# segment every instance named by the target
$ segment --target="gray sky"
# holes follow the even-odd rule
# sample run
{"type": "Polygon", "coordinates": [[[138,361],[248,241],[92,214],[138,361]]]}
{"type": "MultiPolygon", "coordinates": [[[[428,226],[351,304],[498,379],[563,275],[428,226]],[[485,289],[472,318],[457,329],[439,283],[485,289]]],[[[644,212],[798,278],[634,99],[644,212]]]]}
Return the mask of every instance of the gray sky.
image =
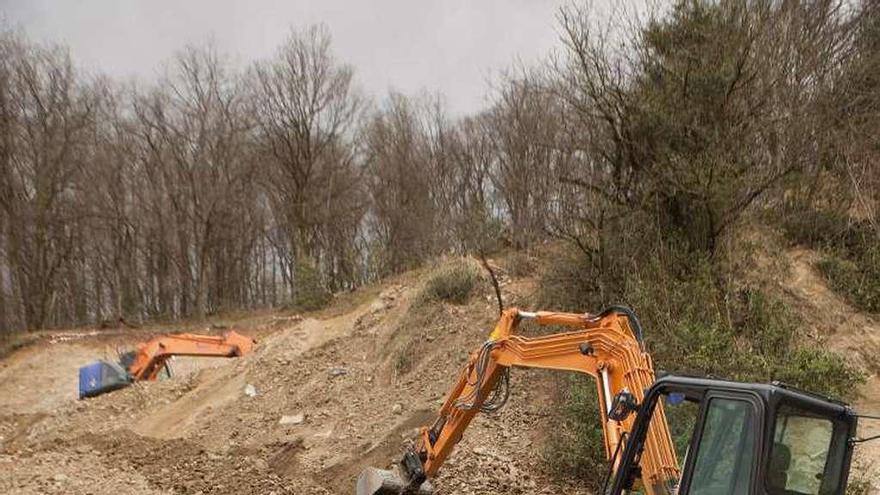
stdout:
{"type": "Polygon", "coordinates": [[[409,94],[424,90],[441,92],[454,113],[468,113],[484,107],[488,90],[487,81],[518,59],[526,63],[537,61],[559,44],[555,13],[564,0],[148,0],[0,0],[0,11],[8,24],[23,29],[31,39],[66,43],[78,65],[120,78],[155,78],[165,61],[187,43],[201,43],[213,37],[218,47],[239,64],[270,56],[292,27],[302,27],[315,22],[324,22],[333,34],[336,56],[355,67],[359,83],[369,94],[381,97],[390,86],[409,94]]]}

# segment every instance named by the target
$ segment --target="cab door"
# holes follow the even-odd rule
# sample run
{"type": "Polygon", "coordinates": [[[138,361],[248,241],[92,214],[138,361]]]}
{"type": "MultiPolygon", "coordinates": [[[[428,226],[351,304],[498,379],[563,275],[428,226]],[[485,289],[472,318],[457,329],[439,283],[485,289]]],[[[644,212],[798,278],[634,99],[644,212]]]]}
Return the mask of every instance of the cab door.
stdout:
{"type": "Polygon", "coordinates": [[[694,495],[749,495],[757,492],[756,481],[759,463],[763,426],[763,403],[756,397],[746,393],[710,392],[703,397],[699,421],[696,425],[684,465],[679,493],[694,495]]]}

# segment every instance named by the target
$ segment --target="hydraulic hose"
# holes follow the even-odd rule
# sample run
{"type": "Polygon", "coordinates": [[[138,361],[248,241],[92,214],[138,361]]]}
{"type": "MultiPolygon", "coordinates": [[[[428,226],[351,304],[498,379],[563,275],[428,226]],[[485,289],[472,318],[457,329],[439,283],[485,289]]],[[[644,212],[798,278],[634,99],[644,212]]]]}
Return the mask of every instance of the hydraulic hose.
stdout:
{"type": "Polygon", "coordinates": [[[601,318],[613,313],[618,313],[626,315],[629,321],[629,323],[642,350],[645,350],[642,327],[638,318],[633,310],[627,306],[617,305],[611,305],[602,310],[597,316],[597,318],[601,318]]]}

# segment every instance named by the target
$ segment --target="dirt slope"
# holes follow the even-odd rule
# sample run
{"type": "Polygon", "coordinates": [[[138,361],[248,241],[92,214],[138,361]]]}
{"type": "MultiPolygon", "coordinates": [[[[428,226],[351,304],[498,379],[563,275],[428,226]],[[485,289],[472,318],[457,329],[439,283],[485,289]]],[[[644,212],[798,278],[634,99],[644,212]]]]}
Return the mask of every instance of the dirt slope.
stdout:
{"type": "MultiPolygon", "coordinates": [[[[301,320],[266,318],[250,330],[262,336],[255,353],[240,359],[176,363],[175,368],[188,370],[169,381],[141,384],[87,401],[75,401],[77,366],[105,355],[107,345],[100,337],[34,345],[7,358],[0,369],[0,396],[12,398],[0,407],[0,493],[70,493],[74,494],[183,493],[351,494],[357,473],[367,465],[385,466],[397,457],[406,439],[432,416],[470,350],[484,339],[496,314],[488,292],[475,297],[469,306],[436,306],[427,325],[411,325],[407,316],[416,287],[405,279],[403,284],[387,286],[355,307],[338,309],[335,315],[301,320]],[[414,351],[403,370],[399,360],[400,342],[410,342],[414,351]],[[246,385],[256,390],[256,396],[244,394],[246,385]]],[[[500,415],[478,419],[438,482],[439,493],[585,493],[579,489],[554,483],[544,471],[539,441],[553,425],[545,406],[552,389],[545,374],[529,372],[514,373],[511,403],[500,415]]]]}
{"type": "Polygon", "coordinates": [[[0,363],[0,383],[2,383],[4,400],[0,401],[0,414],[27,413],[48,413],[62,406],[76,396],[78,384],[77,370],[79,366],[98,357],[94,348],[76,343],[58,345],[49,343],[45,345],[35,345],[22,349],[0,363]]]}
{"type": "MultiPolygon", "coordinates": [[[[259,336],[255,354],[236,360],[178,360],[174,380],[146,383],[87,401],[76,401],[76,372],[79,365],[109,354],[114,347],[142,339],[144,333],[53,338],[19,351],[0,362],[0,484],[0,493],[145,494],[185,493],[190,494],[351,494],[356,474],[367,465],[385,466],[395,459],[416,428],[431,418],[470,350],[484,340],[497,312],[488,288],[465,306],[437,305],[424,317],[414,319],[412,305],[419,287],[417,274],[363,292],[354,303],[340,304],[319,316],[303,319],[264,315],[249,320],[246,332],[259,336]],[[250,386],[257,392],[252,397],[244,392],[250,386]]],[[[514,370],[510,403],[497,416],[479,416],[436,482],[439,494],[582,494],[584,488],[562,484],[547,472],[545,438],[554,426],[553,411],[548,410],[556,382],[543,372],[514,370]]],[[[857,312],[831,291],[813,268],[816,254],[803,249],[787,253],[784,269],[759,265],[759,271],[809,318],[811,334],[870,370],[879,349],[880,324],[873,318],[857,312]]],[[[860,409],[880,412],[880,386],[875,375],[864,389],[860,409]]],[[[505,285],[507,301],[514,304],[534,290],[530,280],[505,285]]],[[[880,458],[880,444],[861,446],[862,459],[880,458]]],[[[875,433],[877,425],[864,425],[863,434],[875,433]]]]}
{"type": "MultiPolygon", "coordinates": [[[[811,330],[833,350],[853,361],[869,374],[867,382],[860,391],[862,398],[854,405],[857,411],[875,415],[880,414],[880,381],[878,365],[880,361],[880,322],[874,316],[861,313],[830,289],[822,275],[814,268],[821,257],[814,251],[797,247],[787,254],[791,264],[786,284],[789,292],[800,304],[802,314],[809,316],[811,330]]],[[[880,460],[880,440],[857,446],[857,455],[866,462],[880,460]]],[[[859,434],[864,437],[880,434],[880,421],[863,421],[859,429],[859,434]]]]}
{"type": "MultiPolygon", "coordinates": [[[[773,292],[782,296],[799,314],[806,327],[805,331],[811,345],[824,345],[837,352],[840,356],[861,369],[867,374],[867,382],[858,392],[861,397],[853,405],[856,411],[868,414],[880,415],[880,320],[877,315],[870,315],[859,311],[829,287],[825,278],[815,267],[822,254],[800,246],[785,250],[759,250],[752,260],[754,264],[750,277],[773,292]]],[[[880,475],[880,442],[874,441],[856,446],[856,465],[859,470],[868,469],[868,476],[876,480],[880,475]]],[[[752,233],[752,242],[758,246],[784,246],[786,241],[770,232],[761,230],[752,233]]],[[[880,422],[864,420],[859,426],[859,436],[865,437],[880,434],[880,422]]]]}

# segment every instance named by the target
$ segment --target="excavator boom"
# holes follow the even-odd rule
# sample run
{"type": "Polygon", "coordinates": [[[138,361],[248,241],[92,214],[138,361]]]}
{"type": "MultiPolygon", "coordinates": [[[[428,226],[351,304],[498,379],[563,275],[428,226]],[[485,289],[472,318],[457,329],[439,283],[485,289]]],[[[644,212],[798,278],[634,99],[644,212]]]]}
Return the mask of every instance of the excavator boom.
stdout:
{"type": "Polygon", "coordinates": [[[160,336],[138,345],[136,350],[125,354],[118,363],[101,360],[82,367],[79,371],[79,398],[92,397],[125,387],[136,381],[155,380],[166,366],[167,361],[174,356],[233,357],[243,356],[250,353],[255,345],[255,340],[230,330],[221,336],[212,336],[192,334],[177,334],[160,336]]]}
{"type": "MultiPolygon", "coordinates": [[[[436,475],[474,417],[479,412],[493,412],[502,406],[508,395],[510,367],[536,368],[577,372],[592,376],[596,379],[607,458],[614,463],[614,456],[633,427],[633,418],[616,411],[615,397],[629,397],[631,402],[642,402],[645,392],[654,382],[653,364],[649,355],[644,352],[639,324],[632,312],[625,308],[613,307],[597,315],[547,312],[525,312],[514,308],[504,311],[488,340],[473,353],[431,425],[421,429],[414,448],[406,453],[396,476],[392,472],[368,468],[358,479],[357,495],[371,495],[428,492],[426,480],[436,475]],[[570,327],[572,331],[533,338],[516,335],[515,330],[521,320],[534,320],[537,324],[570,327]]],[[[678,465],[666,421],[656,421],[650,426],[643,459],[645,486],[649,494],[668,493],[660,488],[678,479],[678,465]]]]}
{"type": "Polygon", "coordinates": [[[232,357],[242,356],[251,352],[254,345],[253,339],[244,336],[234,331],[230,331],[221,336],[210,336],[185,333],[181,334],[161,336],[144,343],[138,345],[134,360],[127,368],[134,380],[155,380],[167,360],[173,356],[232,357]]]}

